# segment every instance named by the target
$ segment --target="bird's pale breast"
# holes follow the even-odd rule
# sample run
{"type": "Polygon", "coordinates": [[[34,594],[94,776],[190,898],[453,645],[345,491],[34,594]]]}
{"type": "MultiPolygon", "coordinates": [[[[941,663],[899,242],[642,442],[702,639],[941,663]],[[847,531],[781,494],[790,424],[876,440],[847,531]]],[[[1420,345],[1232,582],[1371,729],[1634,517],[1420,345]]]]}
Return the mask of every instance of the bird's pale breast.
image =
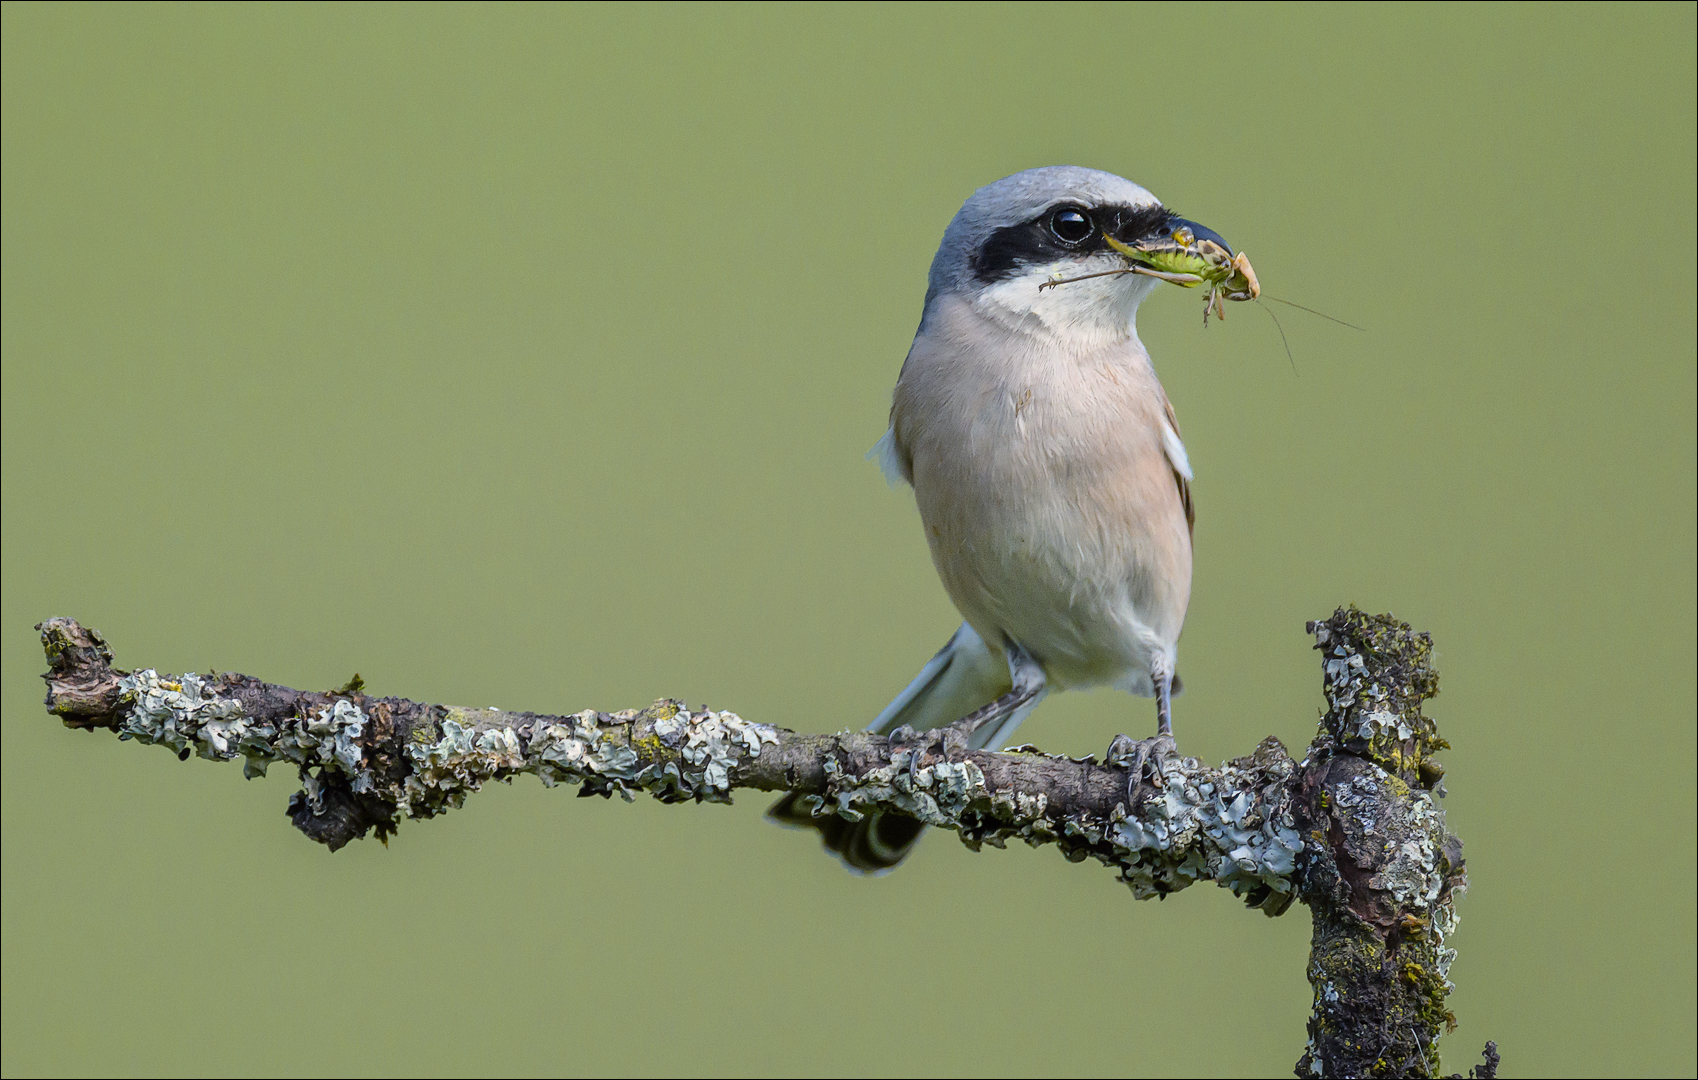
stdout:
{"type": "Polygon", "coordinates": [[[1188,600],[1192,549],[1180,493],[1161,439],[1167,400],[1137,338],[1079,353],[1003,341],[985,350],[971,326],[927,337],[937,345],[915,345],[897,387],[892,419],[897,445],[909,464],[918,505],[937,571],[962,615],[988,642],[1011,637],[1036,656],[1057,688],[1108,683],[1148,693],[1149,667],[1159,653],[1170,668],[1188,600]]]}

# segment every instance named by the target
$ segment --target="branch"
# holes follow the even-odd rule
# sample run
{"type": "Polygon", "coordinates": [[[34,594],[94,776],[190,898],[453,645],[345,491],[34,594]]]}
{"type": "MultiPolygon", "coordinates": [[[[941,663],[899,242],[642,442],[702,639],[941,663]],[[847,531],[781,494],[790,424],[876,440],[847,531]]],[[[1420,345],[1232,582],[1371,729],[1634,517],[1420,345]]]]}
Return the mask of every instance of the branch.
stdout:
{"type": "Polygon", "coordinates": [[[386,844],[402,817],[426,819],[461,805],[485,783],[530,772],[547,785],[576,784],[580,795],[649,794],[663,802],[729,802],[734,789],[800,792],[816,815],[897,812],[955,832],[972,849],[1017,838],[1035,846],[1053,843],[1072,862],[1094,859],[1113,868],[1138,898],[1162,896],[1207,879],[1273,917],[1300,897],[1311,909],[1316,931],[1309,970],[1316,1003],[1299,1075],[1435,1075],[1439,1029],[1455,1023],[1445,1008],[1454,899],[1464,885],[1459,841],[1447,834],[1431,794],[1443,773],[1430,754],[1445,745],[1420,707],[1437,689],[1429,639],[1388,616],[1368,616],[1351,608],[1309,627],[1324,655],[1329,709],[1303,763],[1294,764],[1277,738],[1215,769],[1187,757],[1162,762],[1159,788],[1146,786],[1128,807],[1130,773],[1120,765],[1044,754],[1030,747],[972,753],[927,765],[911,762],[908,749],[870,732],[805,735],[664,699],[643,710],[555,715],[457,707],[366,695],[358,675],[338,691],[300,691],[234,673],[171,676],[112,668],[112,653],[98,633],[62,617],[38,625],[49,663],[47,707],[71,728],[104,730],[187,757],[242,762],[249,778],[282,761],[295,767],[302,784],[287,812],[301,832],[335,850],[373,830],[386,844]]]}
{"type": "MultiPolygon", "coordinates": [[[[1298,774],[1297,813],[1306,842],[1299,869],[1299,892],[1312,913],[1313,933],[1308,973],[1314,994],[1308,1046],[1296,1069],[1299,1076],[1437,1076],[1437,1038],[1456,1024],[1445,1004],[1454,953],[1445,942],[1456,926],[1455,901],[1467,887],[1459,839],[1448,833],[1434,796],[1443,796],[1443,768],[1431,755],[1447,746],[1421,705],[1439,691],[1430,637],[1387,615],[1369,616],[1351,607],[1307,626],[1322,653],[1327,710],[1298,774]]],[[[1470,1073],[1483,1078],[1496,1076],[1496,1049],[1489,1043],[1485,1063],[1470,1073]]]]}
{"type": "Polygon", "coordinates": [[[297,767],[303,787],[290,801],[289,815],[303,832],[334,850],[374,829],[386,841],[403,816],[422,820],[459,806],[485,783],[530,773],[547,785],[578,784],[580,795],[646,792],[663,801],[729,802],[732,790],[794,791],[811,797],[814,811],[854,818],[875,811],[894,811],[958,833],[972,847],[1014,838],[1057,845],[1072,860],[1094,857],[1118,869],[1139,896],[1157,896],[1207,878],[1228,886],[1273,915],[1289,906],[1299,839],[1289,801],[1295,767],[1277,740],[1267,739],[1253,755],[1210,770],[1191,758],[1166,763],[1163,792],[1127,813],[1128,769],[1021,749],[999,753],[980,751],[910,770],[907,750],[866,731],[811,736],[664,699],[643,710],[555,715],[457,707],[367,696],[359,679],[330,692],[301,691],[230,673],[162,676],[150,668],[128,673],[111,667],[111,654],[100,634],[65,618],[39,625],[50,662],[48,708],[73,728],[115,730],[120,738],[165,746],[183,759],[242,760],[250,778],[283,761],[297,767]]]}

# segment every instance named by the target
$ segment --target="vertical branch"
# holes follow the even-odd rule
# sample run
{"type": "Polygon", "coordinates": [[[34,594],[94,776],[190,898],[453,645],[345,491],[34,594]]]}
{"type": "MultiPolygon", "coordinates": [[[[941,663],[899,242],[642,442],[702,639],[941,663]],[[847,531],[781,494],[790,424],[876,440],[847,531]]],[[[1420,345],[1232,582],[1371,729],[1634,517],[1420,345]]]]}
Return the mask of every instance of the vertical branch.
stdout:
{"type": "Polygon", "coordinates": [[[1448,832],[1436,798],[1443,796],[1443,769],[1430,755],[1448,746],[1420,707],[1438,688],[1430,638],[1389,616],[1369,616],[1353,608],[1338,610],[1329,620],[1308,624],[1323,661],[1328,708],[1299,773],[1296,807],[1306,847],[1298,867],[1300,895],[1312,912],[1313,934],[1308,973],[1314,995],[1307,1050],[1297,1065],[1297,1076],[1437,1076],[1439,1067],[1438,1038],[1456,1023],[1446,1005],[1448,968],[1456,953],[1445,944],[1457,922],[1453,903],[1466,886],[1460,841],[1448,832]]]}

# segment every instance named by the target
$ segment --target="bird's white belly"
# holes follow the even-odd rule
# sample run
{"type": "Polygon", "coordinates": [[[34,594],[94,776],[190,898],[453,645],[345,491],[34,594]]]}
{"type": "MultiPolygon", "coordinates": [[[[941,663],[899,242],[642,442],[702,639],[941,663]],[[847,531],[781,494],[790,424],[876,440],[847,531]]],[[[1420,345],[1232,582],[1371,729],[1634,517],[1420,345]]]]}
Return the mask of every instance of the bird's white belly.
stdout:
{"type": "Polygon", "coordinates": [[[1136,425],[1099,426],[1093,416],[1052,414],[1020,418],[1024,423],[970,433],[931,462],[920,447],[914,457],[914,486],[935,562],[947,590],[967,621],[990,643],[1012,638],[1038,659],[1054,688],[1112,684],[1142,695],[1152,693],[1150,670],[1157,665],[1170,671],[1189,593],[1190,543],[1179,495],[1156,433],[1136,425]],[[968,454],[971,460],[944,460],[956,452],[968,454]]]}

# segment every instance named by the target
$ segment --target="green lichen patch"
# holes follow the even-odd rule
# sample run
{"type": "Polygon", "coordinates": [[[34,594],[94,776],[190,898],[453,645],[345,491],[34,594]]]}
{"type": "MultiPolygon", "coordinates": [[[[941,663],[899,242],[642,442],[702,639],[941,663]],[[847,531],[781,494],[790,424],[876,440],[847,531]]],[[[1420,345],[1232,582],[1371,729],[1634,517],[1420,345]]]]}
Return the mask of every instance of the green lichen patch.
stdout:
{"type": "Polygon", "coordinates": [[[1431,755],[1450,745],[1438,736],[1435,723],[1421,712],[1423,703],[1438,693],[1438,673],[1433,667],[1431,637],[1388,615],[1370,615],[1352,607],[1338,609],[1329,620],[1308,623],[1317,650],[1322,650],[1325,691],[1328,707],[1321,717],[1321,745],[1366,758],[1413,784],[1437,789],[1444,772],[1431,755]]]}
{"type": "Polygon", "coordinates": [[[1309,973],[1315,995],[1309,1046],[1299,1067],[1299,1075],[1433,1076],[1438,1070],[1437,1039],[1455,1022],[1446,1006],[1449,968],[1456,955],[1447,940],[1457,925],[1455,902],[1466,886],[1458,840],[1448,832],[1435,796],[1364,758],[1338,753],[1323,757],[1306,771],[1298,809],[1309,842],[1300,870],[1303,893],[1314,917],[1315,937],[1309,973]]]}
{"type": "Polygon", "coordinates": [[[1307,1049],[1298,1065],[1298,1075],[1314,1077],[1348,1075],[1383,1077],[1440,1076],[1439,1036],[1455,1028],[1455,1017],[1445,1006],[1451,986],[1437,969],[1443,949],[1429,940],[1417,939],[1391,943],[1373,934],[1326,934],[1317,920],[1317,936],[1311,951],[1308,973],[1314,994],[1307,1049]]]}

